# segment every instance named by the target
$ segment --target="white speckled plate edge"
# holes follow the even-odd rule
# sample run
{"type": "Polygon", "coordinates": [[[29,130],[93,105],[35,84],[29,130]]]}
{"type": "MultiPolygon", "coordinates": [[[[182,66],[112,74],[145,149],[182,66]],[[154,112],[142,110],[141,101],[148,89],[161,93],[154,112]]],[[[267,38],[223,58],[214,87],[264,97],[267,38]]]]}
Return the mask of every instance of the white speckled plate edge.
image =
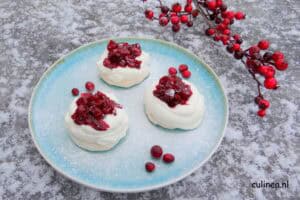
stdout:
{"type": "Polygon", "coordinates": [[[176,44],[158,39],[147,38],[143,37],[123,37],[119,38],[107,38],[100,40],[95,41],[81,46],[73,50],[64,56],[59,59],[48,68],[43,74],[33,89],[29,105],[28,112],[28,122],[30,131],[34,144],[38,150],[38,151],[50,166],[54,168],[58,172],[69,179],[75,182],[94,189],[102,191],[120,193],[132,193],[143,192],[158,189],[165,186],[172,184],[185,178],[198,169],[211,158],[211,157],[218,148],[221,143],[223,138],[225,134],[225,130],[228,122],[228,102],[225,90],[222,85],[218,77],[211,67],[202,61],[202,59],[194,54],[188,50],[176,44]],[[219,140],[208,156],[198,165],[191,169],[187,172],[167,182],[160,184],[143,188],[141,189],[136,189],[128,190],[100,188],[93,185],[77,179],[69,175],[63,171],[58,168],[43,152],[37,142],[35,136],[32,126],[31,121],[32,123],[32,115],[31,111],[32,111],[33,100],[41,82],[57,65],[64,60],[64,58],[90,45],[106,41],[111,39],[114,40],[119,40],[117,39],[124,40],[142,40],[155,41],[178,49],[185,52],[196,59],[200,63],[211,73],[218,84],[223,94],[224,99],[225,111],[225,122],[224,120],[221,136],[219,140]]]}

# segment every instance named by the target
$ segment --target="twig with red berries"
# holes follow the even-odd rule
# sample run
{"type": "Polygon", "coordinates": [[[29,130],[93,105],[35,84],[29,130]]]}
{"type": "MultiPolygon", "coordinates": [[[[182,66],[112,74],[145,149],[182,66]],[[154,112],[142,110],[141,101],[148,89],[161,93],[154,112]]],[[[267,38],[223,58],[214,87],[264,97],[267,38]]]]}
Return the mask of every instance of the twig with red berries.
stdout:
{"type": "MultiPolygon", "coordinates": [[[[246,16],[243,12],[239,11],[235,12],[228,9],[226,4],[221,0],[186,0],[184,7],[179,3],[175,3],[169,7],[160,0],[158,0],[159,4],[160,14],[156,18],[152,9],[145,9],[145,15],[148,20],[157,20],[161,26],[166,26],[171,23],[173,33],[180,31],[182,25],[189,27],[193,27],[193,22],[199,15],[203,17],[208,27],[205,31],[205,35],[212,37],[215,42],[220,42],[225,46],[227,51],[237,60],[241,60],[250,74],[257,84],[258,95],[256,96],[254,101],[258,105],[259,109],[257,113],[259,117],[264,117],[266,113],[266,110],[270,105],[269,101],[264,98],[262,94],[262,87],[271,90],[276,90],[279,86],[275,77],[276,70],[282,71],[288,69],[288,63],[285,61],[283,52],[278,51],[272,52],[266,51],[269,47],[269,41],[265,40],[261,40],[256,44],[244,50],[241,46],[243,41],[240,35],[232,33],[231,29],[231,25],[234,24],[235,20],[243,20],[246,16]],[[263,83],[258,79],[262,77],[264,79],[263,83]]],[[[141,0],[144,2],[147,0],[141,0]]]]}

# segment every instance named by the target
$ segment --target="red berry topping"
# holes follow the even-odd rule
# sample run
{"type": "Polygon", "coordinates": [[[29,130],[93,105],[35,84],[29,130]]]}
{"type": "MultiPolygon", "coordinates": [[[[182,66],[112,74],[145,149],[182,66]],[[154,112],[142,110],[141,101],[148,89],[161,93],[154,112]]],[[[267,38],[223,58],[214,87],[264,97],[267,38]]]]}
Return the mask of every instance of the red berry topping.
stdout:
{"type": "Polygon", "coordinates": [[[174,67],[170,67],[168,70],[169,74],[172,75],[176,75],[177,73],[177,69],[174,67]]]}
{"type": "Polygon", "coordinates": [[[260,50],[257,46],[253,46],[249,48],[249,53],[252,57],[255,53],[259,53],[260,51],[260,50]]]}
{"type": "Polygon", "coordinates": [[[280,59],[275,61],[275,65],[276,69],[281,70],[282,71],[287,69],[288,67],[288,63],[283,60],[284,59],[280,59]]]}
{"type": "Polygon", "coordinates": [[[147,162],[145,165],[145,169],[149,172],[151,172],[155,170],[155,164],[151,162],[147,162]]]}
{"type": "Polygon", "coordinates": [[[192,27],[193,26],[193,22],[192,21],[188,21],[187,24],[188,27],[192,27]]]}
{"type": "Polygon", "coordinates": [[[236,12],[235,14],[235,18],[238,20],[246,19],[245,18],[245,14],[244,13],[239,11],[240,12],[236,12]]]}
{"type": "Polygon", "coordinates": [[[180,21],[183,23],[187,23],[188,21],[189,20],[187,15],[183,15],[180,17],[180,21]]]}
{"type": "Polygon", "coordinates": [[[193,8],[191,4],[187,4],[184,9],[186,12],[191,13],[193,9],[193,8]]]}
{"type": "Polygon", "coordinates": [[[179,104],[184,105],[186,104],[189,98],[192,94],[192,89],[191,91],[190,85],[186,84],[182,81],[182,79],[177,76],[171,75],[173,76],[164,76],[160,79],[158,84],[152,94],[164,102],[170,107],[174,107],[179,104]]]}
{"type": "Polygon", "coordinates": [[[264,82],[264,84],[265,88],[270,89],[276,89],[277,87],[277,80],[276,79],[272,77],[273,78],[266,78],[264,82]]]}
{"type": "Polygon", "coordinates": [[[215,34],[216,31],[214,31],[216,30],[212,28],[208,28],[205,32],[207,36],[211,36],[211,35],[215,34]]]}
{"type": "Polygon", "coordinates": [[[125,68],[126,67],[139,69],[142,62],[136,59],[138,57],[142,54],[141,48],[139,44],[138,43],[134,44],[122,43],[116,43],[115,41],[111,40],[110,41],[107,46],[108,54],[108,56],[104,59],[103,64],[105,67],[113,69],[114,68],[121,67],[125,68]]]}
{"type": "Polygon", "coordinates": [[[260,109],[257,113],[258,116],[260,117],[264,117],[266,115],[266,111],[264,109],[260,109]]]}
{"type": "Polygon", "coordinates": [[[217,9],[216,8],[216,2],[214,0],[210,0],[212,1],[207,2],[207,5],[208,9],[213,10],[217,9]]]}
{"type": "Polygon", "coordinates": [[[75,111],[72,115],[71,117],[77,125],[88,125],[95,129],[100,131],[104,131],[108,129],[109,125],[104,121],[105,116],[109,114],[117,115],[116,114],[116,108],[121,108],[121,106],[116,103],[108,97],[103,93],[98,91],[94,94],[90,93],[82,93],[80,97],[76,102],[77,107],[75,111]]]}
{"type": "Polygon", "coordinates": [[[191,74],[192,73],[188,70],[182,72],[182,76],[185,78],[190,78],[191,74]]]}
{"type": "Polygon", "coordinates": [[[167,17],[161,17],[159,20],[160,25],[162,26],[166,26],[167,25],[169,21],[167,17]]]}
{"type": "Polygon", "coordinates": [[[261,109],[265,109],[269,108],[270,104],[268,100],[264,99],[261,99],[258,104],[261,109]]]}
{"type": "Polygon", "coordinates": [[[259,40],[258,46],[260,49],[265,50],[269,48],[269,41],[265,40],[261,40],[260,42],[259,40]]]}
{"type": "Polygon", "coordinates": [[[145,9],[145,17],[149,19],[150,20],[152,20],[154,16],[154,12],[151,10],[147,9],[146,11],[145,9]]]}
{"type": "Polygon", "coordinates": [[[187,70],[188,70],[188,66],[186,64],[183,64],[179,65],[179,70],[181,73],[187,70]]]}
{"type": "Polygon", "coordinates": [[[230,35],[231,31],[229,29],[225,29],[223,32],[223,34],[228,35],[230,35]]]}
{"type": "Polygon", "coordinates": [[[77,96],[79,94],[79,90],[77,88],[73,88],[71,91],[73,95],[73,96],[77,96]]]}
{"type": "Polygon", "coordinates": [[[86,82],[85,86],[88,91],[90,91],[94,90],[95,86],[93,82],[87,81],[89,82],[86,82]]]}
{"type": "Polygon", "coordinates": [[[192,11],[192,15],[194,18],[198,16],[199,13],[200,12],[196,9],[192,11]]]}
{"type": "Polygon", "coordinates": [[[235,43],[236,44],[233,44],[232,48],[235,52],[236,51],[240,50],[240,44],[235,43]]]}
{"type": "Polygon", "coordinates": [[[181,11],[182,8],[181,5],[182,4],[176,3],[172,5],[172,11],[177,13],[181,11]]]}
{"type": "Polygon", "coordinates": [[[178,16],[172,16],[171,19],[171,23],[173,24],[177,24],[181,21],[180,20],[178,16]]]}
{"type": "Polygon", "coordinates": [[[178,32],[180,29],[180,25],[178,24],[173,24],[172,27],[172,31],[174,32],[178,32]]]}
{"type": "Polygon", "coordinates": [[[275,71],[273,67],[271,66],[260,66],[258,69],[258,71],[259,73],[267,78],[269,78],[274,77],[275,73],[275,71]]]}
{"type": "Polygon", "coordinates": [[[153,147],[152,145],[151,152],[152,157],[156,158],[160,158],[163,152],[162,148],[160,146],[156,145],[154,145],[153,147]]]}
{"type": "Polygon", "coordinates": [[[233,37],[236,41],[242,38],[240,36],[239,34],[235,34],[234,36],[233,34],[233,37]]]}
{"type": "Polygon", "coordinates": [[[279,51],[275,51],[272,56],[272,58],[275,62],[276,61],[280,59],[284,59],[284,54],[283,53],[279,51]]]}
{"type": "Polygon", "coordinates": [[[166,163],[172,163],[175,159],[176,158],[172,155],[173,154],[167,153],[163,155],[163,161],[166,163]]]}

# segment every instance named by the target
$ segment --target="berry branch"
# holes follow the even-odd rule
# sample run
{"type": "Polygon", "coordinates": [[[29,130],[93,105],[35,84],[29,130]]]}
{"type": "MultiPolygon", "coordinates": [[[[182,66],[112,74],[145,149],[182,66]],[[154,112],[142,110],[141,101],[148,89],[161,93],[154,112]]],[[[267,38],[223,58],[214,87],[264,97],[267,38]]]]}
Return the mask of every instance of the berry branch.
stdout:
{"type": "MultiPolygon", "coordinates": [[[[269,101],[265,99],[262,93],[262,88],[270,90],[276,90],[279,86],[275,77],[276,70],[283,71],[288,68],[288,63],[285,61],[283,52],[277,51],[274,52],[268,51],[270,44],[268,40],[261,40],[256,44],[244,49],[242,47],[243,40],[240,35],[232,32],[231,27],[235,22],[237,20],[243,20],[247,17],[243,12],[239,11],[236,12],[228,9],[226,4],[221,0],[186,0],[184,7],[179,3],[173,3],[170,7],[166,5],[160,0],[158,0],[159,4],[157,7],[159,10],[159,14],[156,18],[152,9],[145,9],[145,17],[150,20],[153,21],[157,20],[161,26],[166,26],[170,23],[173,32],[179,32],[182,26],[193,27],[193,21],[200,15],[205,21],[208,27],[205,31],[205,34],[217,42],[221,42],[225,46],[228,53],[232,54],[234,58],[242,62],[249,73],[257,84],[258,95],[255,97],[254,102],[258,105],[259,109],[257,115],[261,117],[265,117],[266,111],[270,105],[269,101]],[[265,80],[260,83],[259,77],[265,80]]],[[[148,0],[143,0],[141,1],[145,2],[148,0]]]]}

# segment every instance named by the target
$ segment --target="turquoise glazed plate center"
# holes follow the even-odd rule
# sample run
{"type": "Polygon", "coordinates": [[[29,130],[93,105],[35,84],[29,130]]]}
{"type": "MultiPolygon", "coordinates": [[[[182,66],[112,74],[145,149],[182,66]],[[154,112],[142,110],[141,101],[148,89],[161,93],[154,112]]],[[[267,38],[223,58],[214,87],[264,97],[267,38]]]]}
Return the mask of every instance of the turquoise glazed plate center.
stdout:
{"type": "Polygon", "coordinates": [[[115,40],[132,43],[140,43],[142,50],[148,52],[151,58],[150,70],[151,74],[145,81],[136,86],[126,89],[110,86],[100,79],[96,63],[106,47],[108,40],[102,40],[80,47],[58,61],[44,73],[32,95],[29,111],[29,123],[33,139],[40,153],[52,167],[67,177],[86,186],[102,190],[114,192],[136,192],[154,189],[173,183],[187,176],[201,166],[216,150],[222,139],[228,116],[227,99],[217,77],[213,71],[197,57],[186,50],[174,44],[159,40],[135,38],[123,38],[115,40]],[[64,115],[68,111],[70,103],[74,98],[71,94],[71,89],[75,87],[81,91],[85,91],[84,85],[86,81],[94,82],[97,90],[113,92],[117,97],[129,116],[129,129],[126,137],[112,150],[104,152],[91,152],[81,149],[72,142],[68,135],[68,131],[64,125],[64,115]],[[190,80],[204,97],[205,103],[205,113],[201,125],[196,129],[190,131],[168,130],[153,125],[147,118],[144,112],[143,97],[145,88],[165,74],[170,66],[177,66],[181,64],[188,64],[192,73],[190,80]],[[171,164],[165,164],[161,161],[152,159],[150,155],[150,147],[156,144],[162,146],[163,150],[174,154],[176,161],[171,164]],[[152,173],[147,173],[144,167],[145,161],[152,161],[156,163],[156,170],[152,173]]]}

